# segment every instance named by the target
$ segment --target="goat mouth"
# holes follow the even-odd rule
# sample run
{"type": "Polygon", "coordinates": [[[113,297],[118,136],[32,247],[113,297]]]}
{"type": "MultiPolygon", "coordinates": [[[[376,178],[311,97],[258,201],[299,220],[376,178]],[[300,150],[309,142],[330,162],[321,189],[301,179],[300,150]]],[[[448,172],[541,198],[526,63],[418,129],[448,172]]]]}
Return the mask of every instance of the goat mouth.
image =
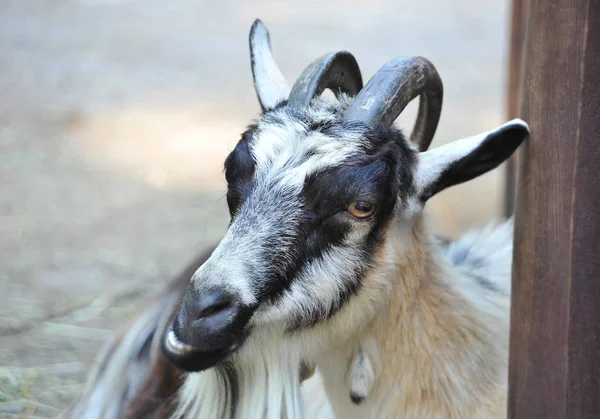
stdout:
{"type": "Polygon", "coordinates": [[[162,351],[170,362],[180,369],[189,372],[199,372],[215,366],[221,362],[239,347],[239,343],[234,343],[226,347],[213,349],[199,348],[182,342],[177,336],[174,330],[170,327],[166,332],[162,341],[162,351]]]}
{"type": "Polygon", "coordinates": [[[186,344],[180,341],[175,334],[174,329],[169,329],[165,336],[165,349],[171,353],[176,354],[179,356],[183,356],[191,354],[200,350],[191,345],[186,344]]]}

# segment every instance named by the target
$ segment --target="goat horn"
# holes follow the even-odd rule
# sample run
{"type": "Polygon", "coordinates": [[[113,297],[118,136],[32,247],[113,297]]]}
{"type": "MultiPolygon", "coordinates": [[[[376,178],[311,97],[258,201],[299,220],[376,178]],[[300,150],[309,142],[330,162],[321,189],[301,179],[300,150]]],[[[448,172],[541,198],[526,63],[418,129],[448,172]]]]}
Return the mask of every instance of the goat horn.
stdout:
{"type": "Polygon", "coordinates": [[[443,86],[438,72],[430,61],[422,57],[397,57],[387,63],[374,75],[360,92],[345,113],[344,119],[348,121],[359,121],[374,129],[379,126],[390,127],[398,116],[413,99],[420,95],[420,102],[418,114],[410,139],[419,146],[420,151],[425,151],[429,146],[435,133],[440,118],[443,96],[443,86]]]}
{"type": "Polygon", "coordinates": [[[294,84],[289,95],[288,103],[298,106],[307,106],[314,97],[319,95],[327,88],[331,89],[338,97],[342,92],[355,95],[360,91],[363,85],[359,67],[353,55],[345,51],[330,53],[316,60],[306,68],[294,84]]]}

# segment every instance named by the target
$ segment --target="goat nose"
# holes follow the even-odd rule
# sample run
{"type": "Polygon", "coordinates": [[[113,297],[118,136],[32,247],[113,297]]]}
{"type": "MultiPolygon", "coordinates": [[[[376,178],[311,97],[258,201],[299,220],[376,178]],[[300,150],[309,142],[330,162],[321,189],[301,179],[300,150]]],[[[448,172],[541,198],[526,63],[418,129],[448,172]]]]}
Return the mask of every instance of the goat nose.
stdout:
{"type": "Polygon", "coordinates": [[[191,298],[186,298],[186,308],[189,321],[193,323],[197,321],[226,321],[227,319],[236,315],[238,310],[238,305],[234,296],[226,292],[220,291],[208,291],[195,295],[190,295],[191,298]]]}

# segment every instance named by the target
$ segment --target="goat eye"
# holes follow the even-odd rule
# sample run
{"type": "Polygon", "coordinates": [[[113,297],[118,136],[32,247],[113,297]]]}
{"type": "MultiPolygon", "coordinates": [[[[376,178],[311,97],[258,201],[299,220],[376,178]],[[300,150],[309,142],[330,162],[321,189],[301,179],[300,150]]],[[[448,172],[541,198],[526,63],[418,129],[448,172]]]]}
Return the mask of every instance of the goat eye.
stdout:
{"type": "Polygon", "coordinates": [[[362,201],[354,201],[349,205],[348,210],[349,213],[356,218],[363,219],[368,217],[373,214],[376,208],[374,204],[368,202],[362,201]]]}

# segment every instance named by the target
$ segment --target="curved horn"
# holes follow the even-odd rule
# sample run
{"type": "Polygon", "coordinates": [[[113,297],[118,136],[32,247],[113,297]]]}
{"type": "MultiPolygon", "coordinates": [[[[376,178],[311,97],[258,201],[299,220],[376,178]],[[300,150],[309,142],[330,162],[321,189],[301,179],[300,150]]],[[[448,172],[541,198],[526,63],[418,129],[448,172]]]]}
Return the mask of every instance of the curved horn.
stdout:
{"type": "Polygon", "coordinates": [[[443,87],[442,82],[436,69],[430,61],[422,57],[397,57],[384,65],[370,80],[357,96],[344,115],[344,119],[348,121],[360,121],[373,129],[379,126],[389,127],[412,100],[420,95],[420,102],[418,114],[410,139],[419,146],[420,151],[425,151],[429,146],[435,133],[440,118],[443,96],[443,87]]]}
{"type": "Polygon", "coordinates": [[[338,97],[341,92],[355,95],[359,92],[363,85],[360,70],[354,56],[348,52],[344,51],[329,53],[316,60],[306,68],[294,84],[291,90],[288,103],[298,106],[307,106],[313,98],[321,94],[326,88],[330,88],[338,97]]]}

